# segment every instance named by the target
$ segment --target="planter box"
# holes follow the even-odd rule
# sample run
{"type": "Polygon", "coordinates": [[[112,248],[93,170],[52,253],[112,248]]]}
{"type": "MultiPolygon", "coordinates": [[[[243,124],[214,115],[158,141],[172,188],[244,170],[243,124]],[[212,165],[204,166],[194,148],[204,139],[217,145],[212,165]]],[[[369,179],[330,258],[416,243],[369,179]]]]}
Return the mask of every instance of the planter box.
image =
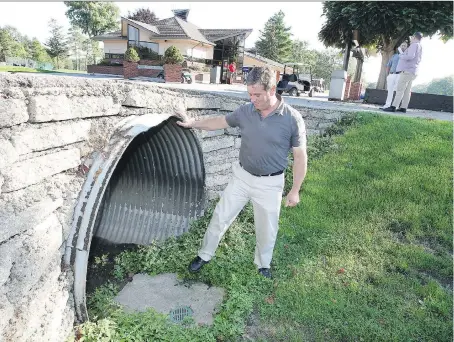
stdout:
{"type": "MultiPolygon", "coordinates": [[[[453,112],[453,96],[438,95],[421,93],[413,93],[413,91],[410,99],[409,108],[418,109],[422,109],[436,111],[449,112],[453,112]]],[[[367,88],[365,94],[364,103],[378,104],[383,105],[386,101],[387,94],[387,90],[367,88]]]]}
{"type": "Polygon", "coordinates": [[[123,75],[123,66],[114,66],[94,65],[88,65],[87,68],[87,73],[104,74],[116,75],[121,76],[123,75]]]}
{"type": "Polygon", "coordinates": [[[166,83],[171,82],[176,82],[181,83],[181,79],[182,67],[180,64],[165,64],[164,67],[164,71],[165,79],[166,83]]]}
{"type": "Polygon", "coordinates": [[[125,79],[127,79],[137,77],[139,76],[138,63],[125,61],[123,63],[123,70],[124,70],[123,74],[125,79]]]}

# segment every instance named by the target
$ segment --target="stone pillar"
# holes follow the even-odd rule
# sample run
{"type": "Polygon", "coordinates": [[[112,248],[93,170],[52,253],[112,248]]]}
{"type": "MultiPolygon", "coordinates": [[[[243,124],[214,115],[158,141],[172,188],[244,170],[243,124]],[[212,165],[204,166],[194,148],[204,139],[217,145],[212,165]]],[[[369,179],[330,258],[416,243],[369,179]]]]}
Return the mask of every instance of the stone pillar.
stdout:
{"type": "Polygon", "coordinates": [[[349,74],[347,77],[345,89],[344,94],[344,100],[348,100],[350,95],[351,81],[351,77],[349,74]]]}
{"type": "Polygon", "coordinates": [[[349,97],[350,100],[360,100],[361,93],[362,87],[362,83],[360,82],[353,82],[351,85],[351,87],[349,97]]]}
{"type": "Polygon", "coordinates": [[[138,77],[139,76],[138,63],[134,62],[123,61],[123,74],[125,79],[129,79],[131,78],[138,77]]]}
{"type": "Polygon", "coordinates": [[[182,67],[180,64],[164,64],[164,68],[165,82],[176,82],[181,83],[181,79],[182,67]]]}

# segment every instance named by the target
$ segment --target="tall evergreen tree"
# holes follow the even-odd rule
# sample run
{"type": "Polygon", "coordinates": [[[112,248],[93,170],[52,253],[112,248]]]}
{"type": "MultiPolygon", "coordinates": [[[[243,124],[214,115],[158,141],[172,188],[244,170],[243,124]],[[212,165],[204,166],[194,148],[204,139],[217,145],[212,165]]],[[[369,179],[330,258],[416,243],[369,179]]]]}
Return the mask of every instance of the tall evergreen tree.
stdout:
{"type": "Polygon", "coordinates": [[[58,22],[54,19],[49,20],[50,33],[51,35],[45,44],[47,47],[47,51],[50,57],[54,59],[58,70],[60,67],[60,61],[68,56],[69,48],[65,35],[63,32],[63,27],[57,23],[58,22]]]}
{"type": "Polygon", "coordinates": [[[285,26],[285,13],[281,10],[272,16],[266,23],[263,31],[260,31],[261,35],[255,45],[258,54],[262,56],[281,63],[286,62],[291,55],[292,48],[291,33],[290,34],[291,27],[285,26]]]}
{"type": "Polygon", "coordinates": [[[76,70],[81,70],[81,60],[82,52],[84,48],[83,45],[84,41],[86,38],[82,33],[80,28],[72,25],[68,32],[69,46],[70,51],[75,60],[75,66],[76,70]]]}

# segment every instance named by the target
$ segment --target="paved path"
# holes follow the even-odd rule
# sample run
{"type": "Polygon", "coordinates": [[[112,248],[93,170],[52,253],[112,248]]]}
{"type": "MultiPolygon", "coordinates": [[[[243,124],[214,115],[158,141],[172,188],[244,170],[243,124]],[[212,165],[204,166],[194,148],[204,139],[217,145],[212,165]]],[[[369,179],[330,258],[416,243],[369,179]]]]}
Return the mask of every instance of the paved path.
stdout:
{"type": "MultiPolygon", "coordinates": [[[[424,118],[441,120],[446,121],[453,121],[453,113],[414,109],[410,109],[405,113],[392,113],[384,112],[379,109],[380,105],[368,104],[359,101],[353,102],[348,102],[328,101],[328,94],[315,93],[313,97],[311,98],[304,94],[299,97],[284,96],[285,101],[290,104],[309,108],[337,110],[351,112],[356,112],[361,111],[378,113],[386,115],[424,118]]],[[[236,97],[245,99],[249,99],[245,85],[229,85],[221,84],[217,85],[211,84],[177,84],[161,83],[160,86],[169,88],[195,90],[197,91],[236,97]]],[[[140,82],[145,84],[148,82],[140,82]]]]}

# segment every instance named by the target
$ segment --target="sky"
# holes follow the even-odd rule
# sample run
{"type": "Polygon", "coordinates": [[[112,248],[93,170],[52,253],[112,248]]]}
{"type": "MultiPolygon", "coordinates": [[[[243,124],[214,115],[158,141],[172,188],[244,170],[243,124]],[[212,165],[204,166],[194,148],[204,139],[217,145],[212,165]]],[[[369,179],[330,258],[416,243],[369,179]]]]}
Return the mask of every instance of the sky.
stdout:
{"type": "MultiPolygon", "coordinates": [[[[252,47],[259,36],[267,20],[280,9],[284,12],[287,25],[291,27],[292,39],[308,40],[310,48],[323,49],[323,45],[318,39],[318,33],[324,22],[321,2],[243,2],[239,3],[215,2],[211,3],[207,2],[116,2],[120,9],[121,15],[125,16],[129,12],[141,7],[149,7],[161,20],[172,16],[172,9],[190,9],[188,21],[202,28],[249,28],[254,30],[246,40],[246,47],[252,47]]],[[[0,2],[0,26],[9,25],[16,27],[21,33],[44,42],[49,37],[48,22],[51,17],[56,19],[64,28],[69,28],[69,22],[65,15],[66,7],[63,2],[40,2],[36,3],[18,2],[0,2]]],[[[445,44],[435,37],[423,39],[423,57],[420,67],[420,72],[414,84],[426,83],[435,78],[439,78],[454,74],[452,59],[454,55],[454,39],[445,44]]],[[[373,82],[377,80],[380,69],[381,57],[370,57],[365,61],[363,72],[367,82],[373,82]]]]}

